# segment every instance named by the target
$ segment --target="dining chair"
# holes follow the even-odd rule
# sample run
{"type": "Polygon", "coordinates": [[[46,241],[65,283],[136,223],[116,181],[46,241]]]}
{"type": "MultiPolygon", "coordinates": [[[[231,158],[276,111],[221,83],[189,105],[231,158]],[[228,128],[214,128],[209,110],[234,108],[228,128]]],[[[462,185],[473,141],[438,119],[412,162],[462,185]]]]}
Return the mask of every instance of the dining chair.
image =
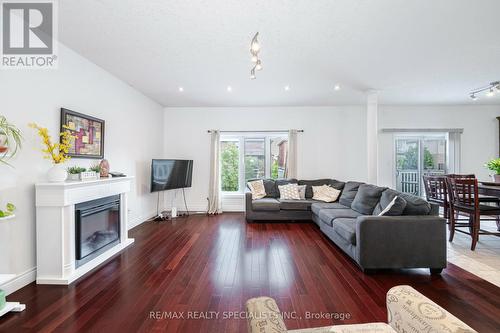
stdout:
{"type": "Polygon", "coordinates": [[[495,216],[500,216],[500,207],[496,206],[486,205],[480,202],[478,192],[478,182],[476,178],[466,178],[446,177],[446,184],[449,197],[449,207],[450,229],[449,242],[453,241],[455,231],[470,235],[472,238],[471,250],[474,251],[480,235],[489,235],[500,236],[500,232],[489,232],[480,228],[481,218],[482,215],[495,216]],[[460,213],[468,215],[469,219],[467,223],[457,222],[455,213],[460,213]],[[468,228],[469,232],[462,230],[456,228],[468,228]]]}
{"type": "Polygon", "coordinates": [[[441,175],[437,176],[437,175],[432,176],[428,175],[424,175],[423,178],[424,187],[427,201],[432,202],[437,204],[443,208],[444,215],[443,213],[444,218],[449,219],[449,210],[448,197],[446,185],[446,178],[441,175]]]}
{"type": "MultiPolygon", "coordinates": [[[[490,196],[479,194],[479,201],[482,202],[491,203],[495,203],[500,206],[500,198],[492,196],[490,196]]],[[[456,178],[463,178],[472,179],[476,178],[475,174],[446,174],[445,177],[456,178]]]]}

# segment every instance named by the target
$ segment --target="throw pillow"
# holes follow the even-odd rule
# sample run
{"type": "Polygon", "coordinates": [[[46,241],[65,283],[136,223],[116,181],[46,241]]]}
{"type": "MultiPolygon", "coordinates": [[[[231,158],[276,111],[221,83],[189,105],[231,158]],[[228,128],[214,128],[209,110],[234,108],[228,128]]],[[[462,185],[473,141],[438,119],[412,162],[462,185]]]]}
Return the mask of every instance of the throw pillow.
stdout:
{"type": "Polygon", "coordinates": [[[252,194],[252,199],[254,200],[264,198],[266,195],[266,193],[264,185],[263,180],[256,180],[254,181],[248,182],[247,184],[252,194]]]}
{"type": "Polygon", "coordinates": [[[324,185],[320,186],[312,186],[313,194],[313,198],[311,199],[326,202],[333,202],[337,200],[340,195],[341,191],[327,185],[324,185]]]}
{"type": "Polygon", "coordinates": [[[402,199],[401,193],[391,189],[388,189],[383,192],[379,202],[373,211],[373,215],[380,215],[395,198],[397,199],[394,202],[394,203],[390,209],[383,214],[386,216],[398,216],[402,215],[408,202],[403,198],[402,199]]]}
{"type": "Polygon", "coordinates": [[[386,189],[386,188],[368,184],[361,184],[351,205],[351,208],[359,213],[366,215],[372,215],[375,208],[380,200],[382,194],[386,189]]]}
{"type": "Polygon", "coordinates": [[[299,194],[300,198],[300,200],[305,200],[306,198],[306,191],[307,185],[298,185],[299,194]]]}
{"type": "Polygon", "coordinates": [[[394,197],[392,201],[378,214],[378,216],[391,215],[387,213],[391,212],[390,211],[394,206],[395,205],[398,198],[397,196],[395,197],[394,197]]]}
{"type": "Polygon", "coordinates": [[[280,199],[285,200],[300,200],[300,196],[298,186],[297,184],[287,184],[289,185],[284,185],[278,186],[278,187],[280,194],[280,199]]]}

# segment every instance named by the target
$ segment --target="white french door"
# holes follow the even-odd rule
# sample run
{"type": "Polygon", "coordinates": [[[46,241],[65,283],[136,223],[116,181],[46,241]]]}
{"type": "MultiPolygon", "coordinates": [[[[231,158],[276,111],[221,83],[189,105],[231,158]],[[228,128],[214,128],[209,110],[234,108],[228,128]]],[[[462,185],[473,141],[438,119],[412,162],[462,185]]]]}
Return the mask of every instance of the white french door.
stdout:
{"type": "Polygon", "coordinates": [[[437,134],[425,135],[396,135],[394,144],[395,148],[395,179],[396,189],[402,192],[420,196],[424,195],[422,180],[422,175],[436,175],[448,173],[449,168],[448,147],[448,137],[447,133],[437,134]]]}

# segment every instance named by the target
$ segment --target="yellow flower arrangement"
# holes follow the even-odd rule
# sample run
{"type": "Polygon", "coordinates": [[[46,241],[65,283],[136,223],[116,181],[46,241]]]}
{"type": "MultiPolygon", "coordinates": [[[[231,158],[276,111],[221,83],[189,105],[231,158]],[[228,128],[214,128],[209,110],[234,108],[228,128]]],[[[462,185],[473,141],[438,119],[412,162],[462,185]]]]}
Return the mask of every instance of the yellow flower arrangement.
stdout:
{"type": "Polygon", "coordinates": [[[47,129],[39,126],[32,122],[29,126],[37,130],[39,135],[42,139],[43,143],[46,148],[42,149],[42,151],[44,154],[44,158],[49,159],[55,164],[63,163],[71,158],[67,155],[73,141],[75,137],[68,131],[64,131],[59,134],[60,138],[61,138],[60,143],[53,143],[47,129]]]}

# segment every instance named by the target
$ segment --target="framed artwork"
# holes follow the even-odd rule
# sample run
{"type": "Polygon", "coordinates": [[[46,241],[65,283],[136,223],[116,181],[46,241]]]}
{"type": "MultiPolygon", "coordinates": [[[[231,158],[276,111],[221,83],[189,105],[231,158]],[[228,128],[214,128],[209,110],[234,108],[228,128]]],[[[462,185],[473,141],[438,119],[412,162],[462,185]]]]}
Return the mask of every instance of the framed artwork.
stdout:
{"type": "Polygon", "coordinates": [[[76,158],[87,158],[104,159],[104,137],[105,121],[100,119],[62,108],[61,109],[61,132],[66,131],[70,131],[75,137],[73,144],[68,153],[69,156],[76,158]]]}

